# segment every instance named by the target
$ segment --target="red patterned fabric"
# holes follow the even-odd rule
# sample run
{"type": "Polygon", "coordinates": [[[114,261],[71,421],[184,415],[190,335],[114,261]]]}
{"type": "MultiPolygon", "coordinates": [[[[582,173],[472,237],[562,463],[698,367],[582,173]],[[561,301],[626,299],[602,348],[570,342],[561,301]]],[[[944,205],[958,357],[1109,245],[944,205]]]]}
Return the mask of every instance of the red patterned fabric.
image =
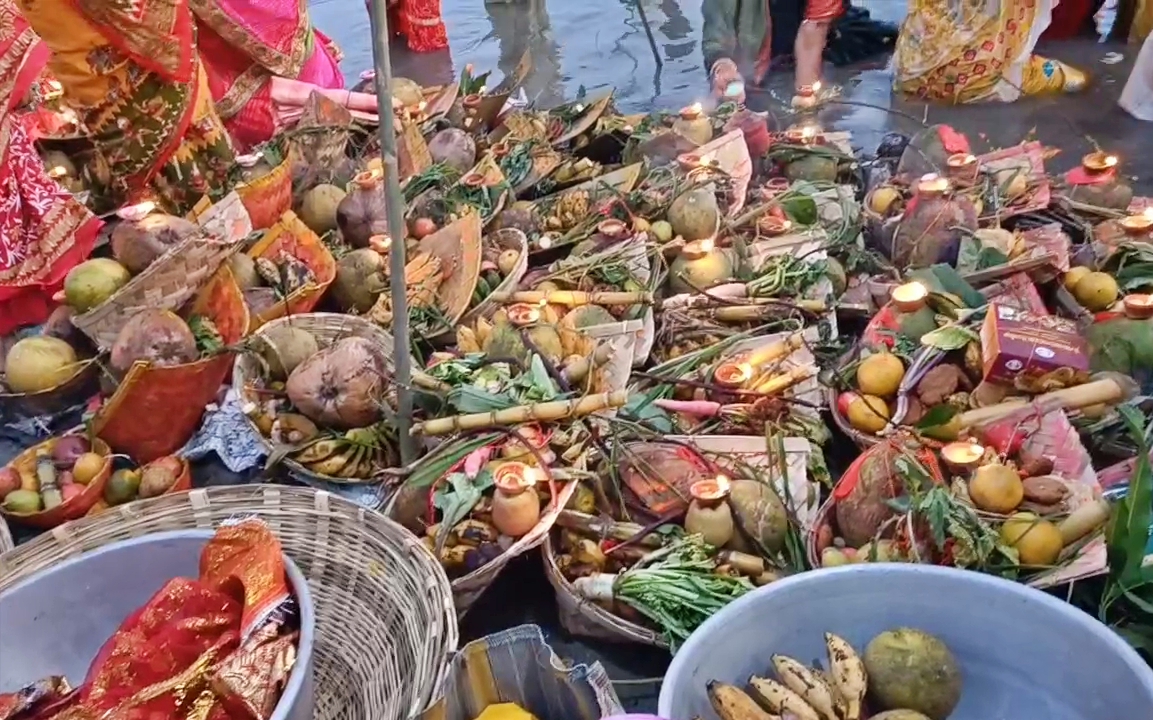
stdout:
{"type": "MultiPolygon", "coordinates": [[[[440,0],[390,0],[388,7],[388,22],[391,33],[405,36],[408,49],[417,52],[432,52],[442,50],[448,47],[447,31],[443,21],[440,0]]],[[[370,8],[371,0],[366,0],[366,8],[370,8]]]]}
{"type": "Polygon", "coordinates": [[[807,0],[804,19],[812,22],[833,20],[843,14],[844,10],[843,0],[807,0]]]}
{"type": "Polygon", "coordinates": [[[0,0],[0,84],[0,142],[0,337],[21,327],[42,323],[55,307],[51,296],[59,290],[67,271],[88,257],[102,223],[48,175],[33,143],[33,135],[29,129],[39,126],[35,114],[18,112],[17,108],[39,76],[49,56],[48,50],[24,20],[12,0],[0,0]]]}

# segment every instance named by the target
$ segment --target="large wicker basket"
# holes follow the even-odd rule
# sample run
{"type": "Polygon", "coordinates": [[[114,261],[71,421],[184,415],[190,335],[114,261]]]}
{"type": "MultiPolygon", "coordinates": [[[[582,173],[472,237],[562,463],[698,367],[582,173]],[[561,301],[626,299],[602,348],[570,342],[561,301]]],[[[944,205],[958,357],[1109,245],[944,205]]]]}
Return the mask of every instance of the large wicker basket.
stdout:
{"type": "MultiPolygon", "coordinates": [[[[310,332],[315,337],[322,348],[327,347],[341,338],[360,337],[369,340],[383,352],[389,371],[393,366],[394,343],[391,334],[379,326],[359,317],[333,313],[306,313],[276,319],[257,330],[251,337],[255,343],[281,325],[290,324],[310,332]]],[[[237,355],[233,366],[232,379],[233,386],[243,400],[255,400],[250,390],[261,376],[261,361],[251,353],[237,355]]],[[[294,479],[323,488],[329,485],[361,485],[376,481],[338,478],[318,474],[290,459],[284,459],[283,464],[294,479]]],[[[250,419],[251,430],[258,435],[265,452],[271,452],[272,447],[269,441],[250,419]]]]}
{"type": "Polygon", "coordinates": [[[291,149],[285,145],[284,159],[269,173],[251,182],[238,187],[236,191],[244,205],[251,219],[253,229],[263,229],[271,227],[283,213],[292,208],[292,169],[293,159],[291,149]]]}
{"type": "Polygon", "coordinates": [[[39,571],[90,550],[153,532],[215,527],[235,517],[257,517],[267,522],[307,579],[316,605],[317,623],[315,654],[316,719],[323,720],[405,720],[419,713],[437,698],[459,637],[447,579],[441,567],[418,539],[387,518],[330,494],[306,488],[266,485],[206,488],[129,503],[59,527],[0,556],[0,592],[39,571]]]}

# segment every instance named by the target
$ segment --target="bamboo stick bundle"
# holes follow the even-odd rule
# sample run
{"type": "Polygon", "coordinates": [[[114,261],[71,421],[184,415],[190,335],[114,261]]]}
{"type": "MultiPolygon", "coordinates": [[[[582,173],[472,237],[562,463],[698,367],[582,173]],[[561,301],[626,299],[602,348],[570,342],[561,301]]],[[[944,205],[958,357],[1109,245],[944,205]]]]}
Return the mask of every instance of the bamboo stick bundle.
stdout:
{"type": "MultiPolygon", "coordinates": [[[[1056,409],[1078,409],[1099,404],[1114,404],[1122,402],[1136,394],[1135,384],[1131,380],[1127,383],[1116,377],[1107,377],[1080,385],[1050,392],[1034,397],[1031,404],[1047,410],[1056,409]]],[[[996,405],[970,410],[959,415],[960,427],[966,428],[995,421],[1011,415],[1029,404],[1020,400],[1009,400],[996,405]]]]}
{"type": "Polygon", "coordinates": [[[490,294],[489,299],[500,304],[519,303],[561,305],[571,307],[586,305],[601,305],[605,306],[645,304],[650,305],[654,303],[653,293],[645,291],[625,292],[600,292],[566,291],[559,290],[550,292],[536,291],[500,292],[490,294]]]}
{"type": "Polygon", "coordinates": [[[615,392],[590,395],[577,399],[561,401],[553,401],[513,407],[491,412],[459,415],[434,419],[414,424],[411,431],[412,435],[441,436],[459,432],[495,427],[506,427],[531,422],[553,422],[566,419],[586,416],[606,409],[623,407],[628,401],[628,391],[620,390],[615,392]]]}

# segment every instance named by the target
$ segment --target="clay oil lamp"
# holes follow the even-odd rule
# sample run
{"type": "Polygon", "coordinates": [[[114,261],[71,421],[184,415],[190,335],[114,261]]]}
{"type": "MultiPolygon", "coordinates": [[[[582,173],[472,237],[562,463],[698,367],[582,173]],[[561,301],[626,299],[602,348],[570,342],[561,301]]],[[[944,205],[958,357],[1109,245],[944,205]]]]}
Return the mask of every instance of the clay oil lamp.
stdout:
{"type": "Polygon", "coordinates": [[[715,478],[696,481],[688,488],[692,499],[685,517],[684,526],[687,533],[701,535],[705,542],[717,548],[722,547],[732,539],[735,528],[731,510],[726,500],[730,491],[730,482],[725,476],[719,475],[715,478]]]}
{"type": "Polygon", "coordinates": [[[1125,314],[1132,319],[1148,319],[1153,317],[1153,295],[1140,293],[1126,295],[1123,300],[1125,314]]]}
{"type": "Polygon", "coordinates": [[[1119,163],[1119,157],[1100,151],[1096,151],[1083,156],[1081,163],[1083,169],[1088,173],[1092,175],[1101,175],[1115,171],[1119,163]]]}
{"type": "Polygon", "coordinates": [[[541,318],[541,310],[537,305],[528,303],[515,303],[507,307],[507,317],[512,324],[518,326],[527,326],[539,322],[541,318]]]}
{"type": "Polygon", "coordinates": [[[692,261],[704,259],[714,252],[715,248],[715,240],[712,238],[705,238],[705,239],[689,241],[684,244],[680,251],[681,255],[688,260],[692,261]]]}
{"type": "Polygon", "coordinates": [[[769,214],[761,216],[757,221],[757,229],[763,235],[770,237],[774,237],[782,235],[788,232],[792,228],[792,224],[790,220],[769,214]]]}
{"type": "Polygon", "coordinates": [[[125,221],[134,222],[139,221],[156,210],[156,203],[150,200],[146,200],[137,204],[123,207],[116,211],[117,217],[125,221]]]}
{"type": "Polygon", "coordinates": [[[803,86],[797,89],[792,102],[794,108],[802,110],[811,109],[815,107],[817,103],[817,94],[820,89],[820,83],[816,82],[810,86],[803,86]]]}
{"type": "Polygon", "coordinates": [[[483,98],[480,93],[474,93],[465,96],[462,100],[462,106],[466,112],[475,113],[479,108],[482,102],[483,98]]]}
{"type": "Polygon", "coordinates": [[[614,240],[624,239],[629,236],[629,226],[624,222],[615,218],[609,218],[599,222],[596,227],[598,234],[614,240]]]}
{"type": "Polygon", "coordinates": [[[973,154],[959,153],[948,157],[946,163],[948,170],[948,176],[956,182],[967,184],[974,182],[977,176],[979,166],[976,158],[973,154]]]}
{"type": "Polygon", "coordinates": [[[702,105],[698,102],[680,109],[677,118],[674,122],[672,127],[675,132],[699,145],[704,145],[712,139],[713,132],[711,123],[704,111],[702,105]]]}
{"type": "Polygon", "coordinates": [[[390,252],[392,244],[392,238],[386,234],[377,234],[370,237],[368,243],[370,249],[381,255],[386,255],[390,252]]]}
{"type": "Polygon", "coordinates": [[[486,180],[484,175],[478,172],[469,172],[462,177],[460,181],[462,185],[474,188],[484,187],[486,184],[486,180]]]}
{"type": "Polygon", "coordinates": [[[809,145],[813,144],[816,140],[820,131],[818,127],[809,124],[801,126],[795,126],[791,127],[785,131],[786,139],[790,142],[796,144],[809,145]]]}
{"type": "Polygon", "coordinates": [[[496,158],[502,158],[508,155],[512,148],[511,144],[506,140],[501,140],[490,145],[490,150],[496,158]]]}
{"type": "Polygon", "coordinates": [[[976,442],[966,441],[955,441],[944,446],[941,450],[941,457],[954,474],[966,475],[979,467],[985,454],[985,448],[976,442]]]}
{"type": "Polygon", "coordinates": [[[1119,220],[1118,223],[1127,235],[1144,235],[1153,230],[1153,207],[1149,207],[1140,213],[1131,214],[1119,220]]]}
{"type": "Polygon", "coordinates": [[[496,467],[493,473],[493,480],[495,487],[492,504],[492,523],[502,535],[515,538],[525,535],[534,528],[540,517],[540,499],[535,490],[538,470],[524,463],[518,462],[505,462],[496,467]]]}
{"type": "Polygon", "coordinates": [[[915,313],[926,305],[929,291],[922,283],[914,281],[894,287],[890,293],[890,300],[897,311],[904,313],[915,313]]]}
{"type": "Polygon", "coordinates": [[[930,173],[922,176],[917,183],[916,188],[917,193],[926,197],[931,197],[940,196],[946,193],[949,189],[950,185],[948,179],[939,175],[930,173]]]}
{"type": "Polygon", "coordinates": [[[739,389],[753,378],[753,367],[746,362],[724,361],[716,367],[713,373],[713,381],[719,386],[730,389],[739,389]]]}
{"type": "Polygon", "coordinates": [[[353,177],[353,183],[363,190],[372,190],[378,187],[383,177],[383,170],[375,167],[368,170],[362,171],[353,177]]]}

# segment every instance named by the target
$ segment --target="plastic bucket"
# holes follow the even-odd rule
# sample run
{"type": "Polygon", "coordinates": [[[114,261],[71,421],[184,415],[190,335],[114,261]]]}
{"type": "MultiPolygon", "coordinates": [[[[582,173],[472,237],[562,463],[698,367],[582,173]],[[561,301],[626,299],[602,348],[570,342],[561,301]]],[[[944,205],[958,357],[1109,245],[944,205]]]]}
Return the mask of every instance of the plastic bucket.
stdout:
{"type": "MultiPolygon", "coordinates": [[[[32,576],[0,595],[0,692],[11,692],[50,675],[65,675],[74,686],[81,683],[97,653],[129,615],[144,604],[172,578],[198,576],[200,552],[214,533],[209,529],[157,533],[108,545],[80,555],[32,576]]],[[[296,661],[271,720],[312,720],[314,707],[312,650],[315,632],[315,610],[306,580],[291,559],[284,558],[287,576],[300,608],[301,629],[296,661]]]]}
{"type": "Polygon", "coordinates": [[[901,626],[923,629],[944,641],[956,656],[963,676],[961,701],[948,720],[990,720],[994,718],[1044,718],[1048,720],[1090,720],[1149,717],[1153,702],[1153,672],[1123,639],[1097,620],[1059,599],[1017,583],[971,571],[912,564],[889,563],[859,565],[801,573],[756,590],[725,607],[691,635],[673,659],[662,685],[657,715],[671,720],[716,719],[706,693],[706,683],[715,679],[744,687],[750,675],[771,676],[771,654],[780,653],[827,668],[824,632],[840,634],[862,654],[868,642],[880,632],[901,626]]]}

